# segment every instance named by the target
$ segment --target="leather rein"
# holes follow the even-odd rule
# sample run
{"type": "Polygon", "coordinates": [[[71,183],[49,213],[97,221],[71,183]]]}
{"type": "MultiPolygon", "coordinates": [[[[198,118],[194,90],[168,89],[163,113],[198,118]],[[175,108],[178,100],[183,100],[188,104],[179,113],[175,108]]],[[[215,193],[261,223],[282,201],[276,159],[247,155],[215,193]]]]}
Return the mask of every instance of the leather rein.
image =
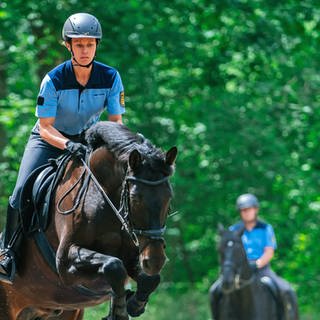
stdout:
{"type": "Polygon", "coordinates": [[[99,190],[105,200],[109,205],[122,225],[122,229],[125,230],[133,242],[135,246],[139,248],[139,243],[138,236],[144,237],[149,239],[152,241],[164,241],[163,237],[167,226],[160,227],[155,229],[144,229],[134,228],[130,220],[129,190],[129,182],[134,183],[141,183],[150,186],[158,186],[168,181],[170,177],[170,175],[158,180],[148,180],[139,178],[132,176],[126,176],[123,182],[120,203],[120,210],[117,209],[96,178],[87,163],[82,158],[81,161],[85,169],[84,170],[74,185],[62,196],[57,205],[57,210],[60,214],[67,215],[72,213],[79,206],[81,199],[89,185],[90,179],[91,179],[99,190]],[[65,210],[61,210],[61,204],[65,198],[83,178],[87,171],[88,174],[84,181],[84,182],[79,191],[74,205],[71,209],[65,210]]]}

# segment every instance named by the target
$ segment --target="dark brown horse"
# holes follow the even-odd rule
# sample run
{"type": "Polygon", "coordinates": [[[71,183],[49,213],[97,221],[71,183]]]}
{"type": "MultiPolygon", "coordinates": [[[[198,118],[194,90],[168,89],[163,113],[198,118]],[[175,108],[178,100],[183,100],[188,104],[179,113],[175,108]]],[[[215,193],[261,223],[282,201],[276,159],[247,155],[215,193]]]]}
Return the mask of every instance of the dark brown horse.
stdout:
{"type": "Polygon", "coordinates": [[[112,299],[109,315],[104,319],[113,320],[127,320],[130,316],[138,316],[143,312],[149,296],[156,288],[161,280],[159,274],[166,260],[164,234],[167,215],[172,192],[168,179],[173,172],[177,151],[176,147],[171,148],[167,153],[163,153],[140,135],[131,133],[125,126],[109,122],[100,122],[87,132],[86,139],[92,151],[87,165],[79,159],[74,159],[69,162],[57,187],[51,203],[51,221],[45,234],[56,254],[56,270],[52,270],[39,251],[31,238],[24,239],[21,262],[13,285],[0,284],[0,320],[82,320],[84,308],[112,299]],[[128,294],[125,290],[125,285],[129,277],[137,282],[137,292],[128,294]]]}

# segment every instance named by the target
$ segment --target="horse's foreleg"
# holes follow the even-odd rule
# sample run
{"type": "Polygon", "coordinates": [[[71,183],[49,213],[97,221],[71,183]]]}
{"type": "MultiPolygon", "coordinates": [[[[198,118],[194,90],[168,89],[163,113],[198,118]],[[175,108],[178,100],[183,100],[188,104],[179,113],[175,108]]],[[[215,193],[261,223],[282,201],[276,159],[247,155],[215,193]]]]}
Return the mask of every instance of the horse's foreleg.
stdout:
{"type": "Polygon", "coordinates": [[[57,263],[59,272],[62,278],[66,283],[73,284],[80,284],[87,285],[92,288],[92,283],[98,284],[98,290],[102,287],[106,288],[110,286],[114,292],[114,296],[112,299],[112,307],[110,311],[110,315],[105,319],[112,320],[128,320],[128,315],[126,309],[126,298],[124,286],[127,278],[127,272],[121,260],[115,257],[102,254],[83,248],[76,246],[71,246],[69,249],[67,257],[68,257],[67,261],[59,260],[58,255],[57,256],[57,263]]]}
{"type": "Polygon", "coordinates": [[[158,286],[160,282],[160,275],[149,276],[141,271],[136,280],[137,282],[137,291],[128,299],[127,304],[127,310],[130,316],[136,317],[140,315],[145,311],[145,307],[148,301],[150,295],[158,286]]]}

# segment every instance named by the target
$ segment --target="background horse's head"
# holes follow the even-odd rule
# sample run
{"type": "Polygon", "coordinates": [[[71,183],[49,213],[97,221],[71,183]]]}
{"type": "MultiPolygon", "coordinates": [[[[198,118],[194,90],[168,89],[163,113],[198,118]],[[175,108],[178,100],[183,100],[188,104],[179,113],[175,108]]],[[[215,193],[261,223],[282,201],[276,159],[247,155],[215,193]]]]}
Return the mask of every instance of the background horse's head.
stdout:
{"type": "Polygon", "coordinates": [[[221,239],[220,238],[219,250],[221,267],[222,283],[222,289],[226,292],[230,292],[236,289],[240,288],[241,277],[243,276],[247,277],[247,274],[250,270],[248,262],[244,248],[242,242],[241,237],[244,231],[244,227],[240,230],[236,231],[225,230],[222,226],[219,226],[219,232],[221,239]]]}
{"type": "MultiPolygon", "coordinates": [[[[93,170],[101,184],[110,183],[111,179],[120,181],[113,183],[118,186],[122,183],[121,200],[119,205],[122,217],[129,224],[131,236],[137,237],[139,246],[139,259],[142,270],[150,275],[158,274],[166,261],[164,234],[166,220],[172,195],[172,191],[169,180],[174,170],[174,165],[178,149],[174,147],[165,153],[155,147],[140,134],[134,134],[125,126],[110,122],[100,122],[87,132],[87,141],[94,151],[92,158],[96,161],[92,161],[93,170]],[[112,165],[103,166],[103,159],[114,158],[115,165],[112,173],[106,174],[112,165]],[[101,168],[94,168],[94,162],[101,168]],[[102,155],[95,158],[95,153],[102,155]]],[[[107,191],[111,188],[104,186],[107,191]]]]}

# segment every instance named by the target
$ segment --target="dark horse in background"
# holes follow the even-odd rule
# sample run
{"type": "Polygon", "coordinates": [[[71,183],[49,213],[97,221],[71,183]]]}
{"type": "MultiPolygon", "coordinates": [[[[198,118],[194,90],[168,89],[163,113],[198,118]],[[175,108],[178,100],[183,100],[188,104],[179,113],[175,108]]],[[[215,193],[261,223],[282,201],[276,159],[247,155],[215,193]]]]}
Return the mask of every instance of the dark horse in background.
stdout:
{"type": "Polygon", "coordinates": [[[220,280],[215,283],[220,285],[221,294],[218,301],[211,300],[211,310],[214,320],[298,320],[298,310],[295,296],[295,306],[285,312],[284,308],[289,307],[281,305],[276,288],[271,286],[270,279],[265,277],[261,278],[250,266],[241,238],[242,234],[245,230],[234,231],[226,230],[219,226],[219,231],[221,239],[219,245],[219,250],[221,266],[221,271],[220,280]]]}
{"type": "Polygon", "coordinates": [[[86,163],[80,159],[71,159],[68,163],[53,195],[50,208],[51,221],[45,233],[55,255],[55,264],[56,270],[52,270],[39,251],[32,238],[24,238],[18,272],[13,285],[0,283],[0,320],[83,320],[84,308],[98,304],[111,299],[109,315],[103,319],[114,320],[129,320],[129,315],[138,316],[143,313],[149,296],[157,287],[160,281],[160,272],[166,260],[164,234],[167,215],[172,192],[168,179],[172,175],[177,152],[176,146],[164,154],[141,135],[131,133],[125,126],[110,122],[100,122],[87,131],[86,138],[87,142],[92,151],[86,163]],[[128,292],[124,289],[129,277],[137,282],[136,292],[128,292]]]}

